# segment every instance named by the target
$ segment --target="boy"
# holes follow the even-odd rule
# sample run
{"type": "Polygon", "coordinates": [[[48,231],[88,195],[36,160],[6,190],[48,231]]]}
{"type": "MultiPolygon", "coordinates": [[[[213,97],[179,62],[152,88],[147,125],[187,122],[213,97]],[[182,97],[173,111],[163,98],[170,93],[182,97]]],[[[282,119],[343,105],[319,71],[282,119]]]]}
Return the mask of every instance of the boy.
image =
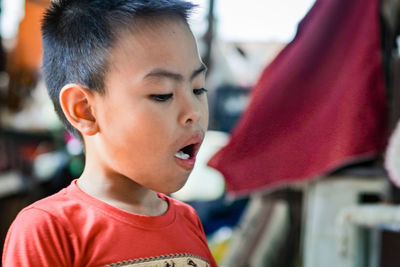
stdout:
{"type": "Polygon", "coordinates": [[[6,239],[3,261],[4,267],[33,266],[217,266],[208,248],[201,224],[194,210],[188,206],[164,195],[178,190],[184,185],[194,165],[197,153],[208,124],[208,111],[204,83],[205,67],[199,57],[195,41],[186,19],[193,5],[182,0],[60,0],[52,2],[43,20],[43,69],[47,87],[55,108],[66,127],[83,141],[85,148],[85,169],[80,177],[58,193],[35,203],[21,211],[11,226],[6,239]]]}

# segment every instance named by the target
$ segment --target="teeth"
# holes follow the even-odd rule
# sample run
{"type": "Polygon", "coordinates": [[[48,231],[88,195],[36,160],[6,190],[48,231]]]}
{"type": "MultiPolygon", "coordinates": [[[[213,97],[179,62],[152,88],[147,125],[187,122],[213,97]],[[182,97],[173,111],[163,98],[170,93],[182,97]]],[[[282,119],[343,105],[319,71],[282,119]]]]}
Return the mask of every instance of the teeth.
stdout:
{"type": "Polygon", "coordinates": [[[190,158],[190,155],[187,154],[182,151],[178,151],[174,156],[180,159],[184,159],[185,160],[190,158]]]}

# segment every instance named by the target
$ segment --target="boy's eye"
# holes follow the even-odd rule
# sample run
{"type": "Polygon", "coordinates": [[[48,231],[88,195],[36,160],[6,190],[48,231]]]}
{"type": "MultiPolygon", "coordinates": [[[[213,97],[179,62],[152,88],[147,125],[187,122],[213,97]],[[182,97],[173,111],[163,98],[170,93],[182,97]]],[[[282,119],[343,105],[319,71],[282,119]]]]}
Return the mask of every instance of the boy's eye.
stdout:
{"type": "Polygon", "coordinates": [[[164,102],[172,98],[173,94],[172,93],[170,94],[156,94],[150,95],[150,99],[151,98],[156,101],[160,102],[164,102]]]}
{"type": "Polygon", "coordinates": [[[202,95],[204,93],[208,92],[208,90],[204,88],[199,88],[201,89],[194,89],[193,92],[195,95],[202,95]]]}

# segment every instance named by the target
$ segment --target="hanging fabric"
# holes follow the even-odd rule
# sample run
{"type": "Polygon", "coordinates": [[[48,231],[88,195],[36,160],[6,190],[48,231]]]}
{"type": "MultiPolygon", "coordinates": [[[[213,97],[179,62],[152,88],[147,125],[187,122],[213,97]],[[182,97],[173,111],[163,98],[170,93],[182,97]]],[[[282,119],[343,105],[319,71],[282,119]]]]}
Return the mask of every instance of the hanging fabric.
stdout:
{"type": "Polygon", "coordinates": [[[232,195],[244,195],[259,191],[269,190],[295,182],[308,180],[327,173],[343,165],[375,157],[383,151],[387,140],[387,110],[381,54],[379,19],[379,0],[318,0],[299,25],[297,33],[293,41],[287,45],[270,65],[263,72],[251,95],[251,102],[232,134],[230,142],[210,160],[209,165],[221,171],[226,180],[228,193],[232,195]]]}

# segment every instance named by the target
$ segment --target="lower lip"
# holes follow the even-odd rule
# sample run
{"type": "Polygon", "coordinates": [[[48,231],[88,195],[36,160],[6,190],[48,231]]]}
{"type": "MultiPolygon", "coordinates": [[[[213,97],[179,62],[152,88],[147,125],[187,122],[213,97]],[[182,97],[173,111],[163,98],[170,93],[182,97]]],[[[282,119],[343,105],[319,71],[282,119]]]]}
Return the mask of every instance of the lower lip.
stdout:
{"type": "Polygon", "coordinates": [[[196,159],[195,157],[192,157],[188,159],[182,159],[175,157],[174,157],[178,164],[179,165],[184,169],[187,170],[192,170],[194,167],[196,159]]]}

